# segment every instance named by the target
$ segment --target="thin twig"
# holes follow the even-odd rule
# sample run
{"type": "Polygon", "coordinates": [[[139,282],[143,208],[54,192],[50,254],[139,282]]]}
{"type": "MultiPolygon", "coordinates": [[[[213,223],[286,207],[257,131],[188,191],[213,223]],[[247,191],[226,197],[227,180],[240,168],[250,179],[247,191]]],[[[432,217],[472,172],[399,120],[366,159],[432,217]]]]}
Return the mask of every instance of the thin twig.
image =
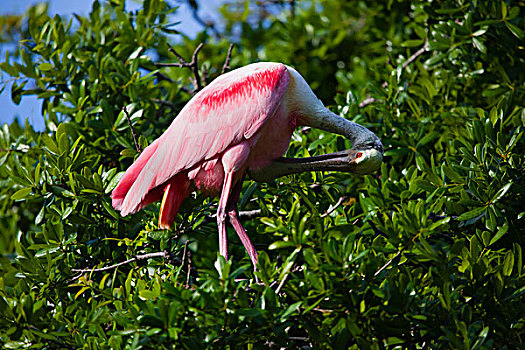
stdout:
{"type": "Polygon", "coordinates": [[[137,152],[140,153],[141,151],[141,149],[137,141],[136,135],[133,128],[129,114],[126,107],[124,107],[122,108],[125,114],[129,125],[131,130],[132,135],[137,152]]]}
{"type": "Polygon", "coordinates": [[[188,63],[170,44],[167,44],[170,52],[176,56],[180,63],[155,63],[156,66],[165,67],[173,67],[188,68],[192,70],[194,77],[196,87],[193,92],[199,92],[203,87],[200,76],[199,71],[197,55],[202,48],[204,44],[200,43],[194,51],[192,57],[192,61],[188,63]]]}
{"type": "Polygon", "coordinates": [[[238,214],[239,219],[250,219],[261,216],[262,212],[262,210],[260,209],[256,209],[254,210],[244,211],[240,211],[238,214]]]}
{"type": "Polygon", "coordinates": [[[170,82],[168,83],[173,83],[174,81],[169,77],[165,75],[159,71],[158,70],[155,74],[157,77],[159,81],[164,80],[170,82]]]}
{"type": "Polygon", "coordinates": [[[189,242],[189,240],[186,240],[183,251],[183,256],[181,264],[181,266],[184,266],[186,258],[187,249],[189,242]]]}
{"type": "Polygon", "coordinates": [[[347,197],[345,196],[341,196],[335,205],[327,210],[326,212],[321,215],[321,218],[327,217],[329,215],[337,209],[344,201],[347,197]]]}
{"type": "Polygon", "coordinates": [[[229,65],[231,58],[232,50],[234,46],[234,44],[230,43],[230,44],[226,58],[224,64],[222,68],[221,74],[223,74],[230,69],[229,65]]]}
{"type": "Polygon", "coordinates": [[[411,56],[403,63],[402,68],[404,69],[411,63],[420,55],[426,51],[427,51],[429,47],[429,43],[428,38],[427,38],[423,47],[417,51],[411,56]]]}
{"type": "Polygon", "coordinates": [[[375,278],[378,275],[391,264],[393,260],[397,258],[403,251],[405,249],[401,249],[401,250],[397,252],[395,256],[393,257],[375,273],[374,276],[375,278]]]}
{"type": "Polygon", "coordinates": [[[185,64],[181,63],[172,63],[158,62],[154,65],[161,67],[177,67],[179,68],[190,67],[185,64]]]}
{"type": "Polygon", "coordinates": [[[279,294],[290,273],[290,270],[283,278],[275,291],[275,294],[279,294]]]}
{"type": "Polygon", "coordinates": [[[109,266],[101,268],[78,269],[72,269],[73,272],[78,272],[82,273],[89,272],[98,272],[111,270],[123,265],[128,264],[135,261],[153,258],[156,257],[162,257],[166,259],[170,258],[169,257],[169,253],[166,251],[162,251],[164,252],[158,252],[145,254],[141,255],[137,255],[132,258],[122,262],[109,266]]]}
{"type": "Polygon", "coordinates": [[[179,54],[178,53],[168,42],[167,44],[170,52],[171,52],[177,57],[179,61],[182,66],[187,66],[188,64],[183,57],[179,54]]]}
{"type": "Polygon", "coordinates": [[[189,251],[187,252],[188,260],[187,274],[186,279],[186,288],[189,288],[190,273],[192,268],[191,265],[191,251],[189,251]]]}
{"type": "Polygon", "coordinates": [[[203,87],[201,83],[201,81],[198,69],[197,57],[198,53],[201,49],[203,47],[203,43],[200,43],[193,53],[191,65],[192,65],[192,71],[193,71],[197,87],[198,88],[194,91],[196,92],[200,91],[203,87]]]}
{"type": "Polygon", "coordinates": [[[310,338],[306,337],[298,337],[290,336],[289,339],[291,340],[302,341],[306,342],[310,340],[310,338]]]}
{"type": "Polygon", "coordinates": [[[334,311],[335,310],[327,309],[318,308],[314,308],[310,310],[323,313],[333,313],[334,311]]]}
{"type": "Polygon", "coordinates": [[[189,240],[186,240],[183,251],[183,256],[181,266],[181,268],[185,265],[186,259],[187,256],[188,263],[186,281],[186,288],[189,288],[189,280],[191,268],[190,251],[189,252],[187,248],[188,248],[189,240]]]}
{"type": "Polygon", "coordinates": [[[279,294],[287,279],[290,274],[297,271],[302,270],[302,267],[298,266],[295,268],[293,268],[294,264],[293,262],[292,265],[287,265],[283,271],[287,271],[280,283],[275,291],[276,294],[279,294]]]}

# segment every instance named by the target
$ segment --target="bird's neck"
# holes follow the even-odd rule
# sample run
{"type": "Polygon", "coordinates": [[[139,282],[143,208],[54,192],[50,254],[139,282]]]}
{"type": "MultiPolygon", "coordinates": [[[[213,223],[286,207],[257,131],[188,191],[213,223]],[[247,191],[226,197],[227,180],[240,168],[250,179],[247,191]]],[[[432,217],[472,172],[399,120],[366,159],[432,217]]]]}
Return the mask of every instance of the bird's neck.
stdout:
{"type": "Polygon", "coordinates": [[[289,66],[287,68],[290,74],[290,86],[287,93],[286,105],[299,116],[297,121],[299,125],[309,126],[333,133],[336,133],[348,138],[352,143],[352,147],[357,147],[367,145],[382,144],[375,134],[366,128],[360,125],[345,119],[327,109],[319,99],[315,95],[309,86],[299,73],[289,66]]]}
{"type": "Polygon", "coordinates": [[[338,134],[348,138],[352,143],[352,148],[358,145],[373,144],[376,139],[378,139],[376,135],[366,128],[358,124],[348,120],[332,112],[320,104],[320,106],[303,117],[301,121],[303,124],[311,127],[338,134]]]}

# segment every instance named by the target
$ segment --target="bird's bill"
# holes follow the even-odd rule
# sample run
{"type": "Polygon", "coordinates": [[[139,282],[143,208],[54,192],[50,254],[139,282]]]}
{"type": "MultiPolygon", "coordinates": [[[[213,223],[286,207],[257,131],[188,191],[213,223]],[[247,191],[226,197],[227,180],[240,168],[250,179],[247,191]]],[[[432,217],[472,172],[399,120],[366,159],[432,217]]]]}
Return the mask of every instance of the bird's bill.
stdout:
{"type": "Polygon", "coordinates": [[[249,174],[255,181],[262,182],[267,182],[279,177],[302,172],[321,171],[336,171],[363,174],[370,174],[377,170],[382,162],[383,153],[374,148],[366,149],[351,149],[328,154],[302,158],[286,158],[282,157],[272,162],[269,166],[256,170],[249,170],[249,174]]]}

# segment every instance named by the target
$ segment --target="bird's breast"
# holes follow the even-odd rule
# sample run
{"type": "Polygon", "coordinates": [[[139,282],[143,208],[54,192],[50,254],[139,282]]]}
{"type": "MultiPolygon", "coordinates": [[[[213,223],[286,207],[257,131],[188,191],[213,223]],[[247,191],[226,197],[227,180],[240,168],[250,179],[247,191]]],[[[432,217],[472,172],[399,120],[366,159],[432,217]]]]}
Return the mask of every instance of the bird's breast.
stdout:
{"type": "Polygon", "coordinates": [[[257,139],[252,148],[247,164],[249,169],[258,169],[269,165],[271,161],[276,159],[284,155],[288,148],[292,133],[295,130],[297,117],[293,113],[289,111],[285,100],[284,99],[278,108],[273,117],[269,119],[267,123],[254,135],[257,139]]]}

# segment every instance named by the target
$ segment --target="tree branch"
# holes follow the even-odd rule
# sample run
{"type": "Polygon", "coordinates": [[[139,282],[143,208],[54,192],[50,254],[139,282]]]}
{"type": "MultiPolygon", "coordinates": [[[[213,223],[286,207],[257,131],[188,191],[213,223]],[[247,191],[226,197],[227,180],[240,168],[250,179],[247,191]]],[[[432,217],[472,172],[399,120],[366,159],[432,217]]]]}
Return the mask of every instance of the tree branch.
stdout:
{"type": "Polygon", "coordinates": [[[275,294],[279,295],[280,292],[290,273],[290,271],[287,272],[289,273],[286,273],[275,291],[275,294]]]}
{"type": "Polygon", "coordinates": [[[111,270],[116,268],[130,263],[136,261],[158,257],[162,257],[165,259],[169,259],[169,254],[166,250],[162,252],[158,252],[145,254],[141,255],[137,255],[132,258],[122,262],[113,265],[100,268],[78,269],[72,269],[73,272],[85,273],[86,272],[99,272],[111,270]]]}
{"type": "Polygon", "coordinates": [[[221,75],[230,70],[229,63],[231,58],[232,50],[234,46],[234,44],[230,43],[230,44],[226,58],[224,64],[222,68],[221,75]]]}
{"type": "Polygon", "coordinates": [[[169,48],[169,51],[175,55],[179,61],[179,63],[155,63],[156,66],[163,67],[171,67],[188,68],[192,70],[194,77],[196,87],[193,92],[199,92],[203,87],[200,76],[197,57],[198,53],[202,48],[204,44],[200,43],[194,51],[191,62],[187,62],[170,44],[167,44],[169,48]]]}
{"type": "Polygon", "coordinates": [[[344,196],[341,196],[337,202],[333,207],[329,207],[329,209],[319,217],[323,218],[328,216],[338,208],[344,201],[348,197],[344,196]]]}
{"type": "Polygon", "coordinates": [[[250,219],[261,216],[262,212],[261,209],[256,209],[254,210],[244,211],[240,211],[238,214],[239,219],[250,219]]]}
{"type": "Polygon", "coordinates": [[[169,51],[173,53],[178,59],[180,63],[181,66],[184,66],[189,67],[189,65],[181,55],[176,52],[176,51],[168,42],[167,44],[169,48],[169,51]]]}
{"type": "Polygon", "coordinates": [[[187,266],[186,284],[186,288],[189,288],[189,282],[192,268],[191,263],[192,263],[191,258],[191,251],[187,250],[188,241],[187,240],[185,245],[184,252],[184,258],[185,258],[187,254],[188,268],[187,266]]]}
{"type": "Polygon", "coordinates": [[[141,149],[137,141],[136,135],[133,128],[129,114],[126,107],[124,107],[122,108],[125,114],[129,125],[131,130],[132,135],[137,152],[140,153],[141,151],[141,149]]]}
{"type": "Polygon", "coordinates": [[[374,274],[374,278],[375,277],[378,275],[391,264],[393,260],[397,258],[404,250],[404,248],[400,250],[399,250],[394,257],[393,257],[384,265],[374,274]]]}
{"type": "Polygon", "coordinates": [[[173,80],[167,76],[163,74],[159,71],[158,70],[155,74],[159,80],[165,80],[169,82],[169,83],[173,83],[173,80]]]}
{"type": "Polygon", "coordinates": [[[427,38],[423,47],[417,51],[411,56],[403,63],[402,68],[404,69],[411,63],[420,55],[426,51],[427,51],[429,47],[429,43],[428,38],[427,38]]]}
{"type": "Polygon", "coordinates": [[[198,69],[197,57],[198,53],[201,49],[203,47],[203,43],[200,43],[193,53],[192,58],[191,66],[195,79],[197,87],[198,88],[194,91],[196,92],[200,91],[203,87],[201,83],[201,81],[198,69]]]}

